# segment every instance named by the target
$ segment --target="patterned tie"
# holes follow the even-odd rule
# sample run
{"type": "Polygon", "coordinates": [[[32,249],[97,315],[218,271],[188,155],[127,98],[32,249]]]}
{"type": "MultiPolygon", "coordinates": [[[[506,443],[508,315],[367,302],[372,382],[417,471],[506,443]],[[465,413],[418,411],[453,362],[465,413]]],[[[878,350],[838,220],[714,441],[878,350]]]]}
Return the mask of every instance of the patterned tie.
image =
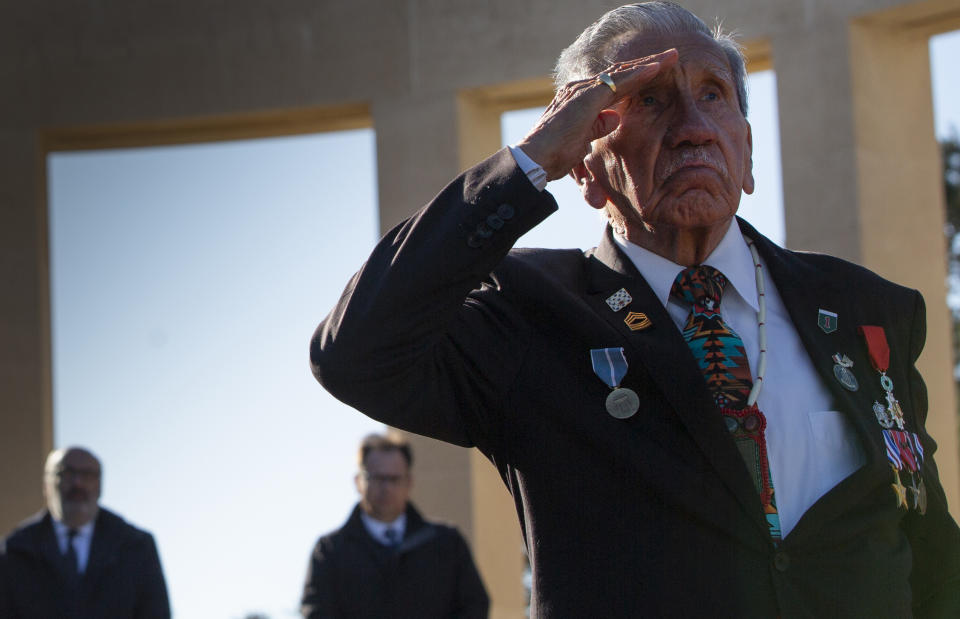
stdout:
{"type": "Polygon", "coordinates": [[[727,428],[743,458],[760,498],[771,536],[776,541],[781,538],[780,526],[769,467],[765,437],[766,420],[755,404],[747,407],[747,400],[753,384],[743,342],[737,333],[724,322],[719,311],[721,298],[728,279],[719,271],[707,265],[686,268],[679,273],[671,289],[672,296],[691,305],[691,312],[683,329],[683,335],[689,346],[722,415],[727,428]]]}

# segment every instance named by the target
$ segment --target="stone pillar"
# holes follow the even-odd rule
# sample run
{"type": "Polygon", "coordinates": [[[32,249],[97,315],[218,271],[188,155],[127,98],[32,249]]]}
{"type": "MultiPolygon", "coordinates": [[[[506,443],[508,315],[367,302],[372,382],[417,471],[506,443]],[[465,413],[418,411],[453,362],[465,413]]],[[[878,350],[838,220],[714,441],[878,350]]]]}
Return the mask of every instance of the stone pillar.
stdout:
{"type": "Polygon", "coordinates": [[[6,535],[13,526],[42,507],[42,468],[45,457],[52,447],[51,375],[49,287],[44,163],[34,132],[28,128],[0,128],[0,276],[4,291],[0,296],[0,391],[0,481],[3,499],[0,503],[0,536],[6,535]]]}
{"type": "MultiPolygon", "coordinates": [[[[500,105],[491,107],[487,98],[457,97],[452,91],[398,100],[391,97],[374,103],[373,111],[377,142],[381,231],[386,231],[432,198],[462,169],[500,148],[500,105]]],[[[492,464],[476,450],[467,450],[415,435],[408,435],[415,452],[413,499],[429,517],[455,523],[469,540],[475,561],[491,596],[491,619],[522,619],[526,603],[522,582],[523,562],[522,543],[513,502],[492,464]]]]}
{"type": "MultiPolygon", "coordinates": [[[[491,619],[519,619],[523,617],[525,604],[522,585],[522,550],[515,512],[511,499],[491,464],[477,450],[467,450],[424,437],[408,434],[415,456],[413,499],[427,517],[456,524],[470,542],[475,561],[491,596],[491,619]]],[[[456,176],[460,160],[457,103],[454,92],[428,93],[408,98],[391,96],[375,102],[372,108],[377,139],[379,202],[381,233],[385,232],[428,201],[456,176]]],[[[474,128],[497,138],[490,152],[499,146],[499,115],[489,114],[485,124],[474,128]]]]}
{"type": "Polygon", "coordinates": [[[789,248],[824,252],[857,262],[861,261],[859,238],[860,215],[858,203],[852,106],[850,102],[850,66],[846,25],[833,18],[820,21],[812,17],[772,39],[773,61],[777,76],[777,93],[780,125],[781,157],[786,243],[789,248]]]}
{"type": "Polygon", "coordinates": [[[414,96],[386,96],[373,102],[372,110],[376,137],[379,208],[382,234],[431,200],[457,173],[456,105],[452,93],[440,93],[424,91],[414,96]]]}

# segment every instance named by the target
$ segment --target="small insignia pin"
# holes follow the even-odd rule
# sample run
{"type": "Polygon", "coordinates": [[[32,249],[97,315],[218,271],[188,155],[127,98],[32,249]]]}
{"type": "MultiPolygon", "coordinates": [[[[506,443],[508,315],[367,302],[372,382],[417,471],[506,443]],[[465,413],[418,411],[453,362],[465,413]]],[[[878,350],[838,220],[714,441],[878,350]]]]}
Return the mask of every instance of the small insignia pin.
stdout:
{"type": "Polygon", "coordinates": [[[833,368],[834,374],[836,378],[841,385],[848,390],[854,392],[859,389],[859,384],[854,374],[850,369],[855,364],[845,354],[838,353],[832,356],[832,358],[835,364],[833,368]]]}
{"type": "Polygon", "coordinates": [[[830,311],[820,308],[820,312],[817,316],[817,323],[823,331],[825,333],[832,333],[837,330],[837,315],[830,311]]]}
{"type": "Polygon", "coordinates": [[[647,329],[652,325],[652,321],[648,318],[646,314],[638,312],[629,312],[624,319],[625,323],[631,331],[635,331],[647,329]]]}
{"type": "Polygon", "coordinates": [[[606,299],[607,304],[614,312],[621,310],[632,302],[632,297],[625,288],[622,288],[606,299]]]}
{"type": "Polygon", "coordinates": [[[838,317],[836,313],[820,308],[818,315],[818,324],[823,331],[828,334],[834,332],[837,327],[838,317]]]}
{"type": "Polygon", "coordinates": [[[887,412],[887,408],[875,400],[872,409],[878,422],[883,428],[891,429],[895,424],[895,423],[891,415],[887,412]]]}

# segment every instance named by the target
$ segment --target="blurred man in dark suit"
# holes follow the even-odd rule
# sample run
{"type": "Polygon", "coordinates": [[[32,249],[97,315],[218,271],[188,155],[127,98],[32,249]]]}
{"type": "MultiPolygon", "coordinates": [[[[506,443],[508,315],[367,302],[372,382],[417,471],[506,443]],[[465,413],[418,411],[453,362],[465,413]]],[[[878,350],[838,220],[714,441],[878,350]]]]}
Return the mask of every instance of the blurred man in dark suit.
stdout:
{"type": "Polygon", "coordinates": [[[465,541],[455,528],[426,521],[410,502],[412,452],[407,442],[394,437],[370,435],[362,442],[358,457],[360,470],[354,479],[361,498],[342,529],[320,538],[312,552],[302,599],[302,615],[309,619],[362,619],[378,617],[397,619],[483,619],[487,616],[489,600],[465,541]]]}
{"type": "Polygon", "coordinates": [[[119,516],[99,506],[101,483],[101,464],[89,450],[78,447],[54,450],[47,458],[44,474],[44,494],[48,508],[19,525],[5,540],[0,551],[0,618],[5,619],[105,619],[162,619],[171,617],[165,582],[153,536],[129,524],[119,516]]]}

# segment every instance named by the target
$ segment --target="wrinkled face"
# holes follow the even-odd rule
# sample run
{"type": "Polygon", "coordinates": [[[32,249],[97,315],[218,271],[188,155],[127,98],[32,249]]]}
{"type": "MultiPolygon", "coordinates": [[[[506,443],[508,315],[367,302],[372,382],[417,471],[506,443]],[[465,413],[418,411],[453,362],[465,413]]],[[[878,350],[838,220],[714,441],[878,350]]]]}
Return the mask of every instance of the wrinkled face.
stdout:
{"type": "Polygon", "coordinates": [[[79,527],[91,521],[97,514],[97,505],[100,495],[101,468],[98,460],[86,450],[71,449],[64,452],[56,451],[48,459],[45,472],[44,492],[48,508],[53,515],[71,528],[79,527]]]}
{"type": "Polygon", "coordinates": [[[374,519],[384,522],[391,522],[405,511],[409,497],[411,486],[411,478],[408,464],[402,454],[395,450],[374,450],[368,453],[362,469],[355,478],[357,488],[361,496],[360,504],[363,510],[374,519]]]}
{"type": "Polygon", "coordinates": [[[595,142],[585,163],[628,231],[670,226],[682,228],[710,228],[726,224],[738,208],[742,190],[753,192],[751,165],[752,144],[749,125],[740,111],[732,70],[722,49],[709,37],[696,33],[638,37],[622,46],[615,56],[618,61],[651,55],[675,47],[680,52],[677,64],[661,73],[637,94],[621,100],[612,108],[621,115],[620,124],[613,133],[595,142]]]}

